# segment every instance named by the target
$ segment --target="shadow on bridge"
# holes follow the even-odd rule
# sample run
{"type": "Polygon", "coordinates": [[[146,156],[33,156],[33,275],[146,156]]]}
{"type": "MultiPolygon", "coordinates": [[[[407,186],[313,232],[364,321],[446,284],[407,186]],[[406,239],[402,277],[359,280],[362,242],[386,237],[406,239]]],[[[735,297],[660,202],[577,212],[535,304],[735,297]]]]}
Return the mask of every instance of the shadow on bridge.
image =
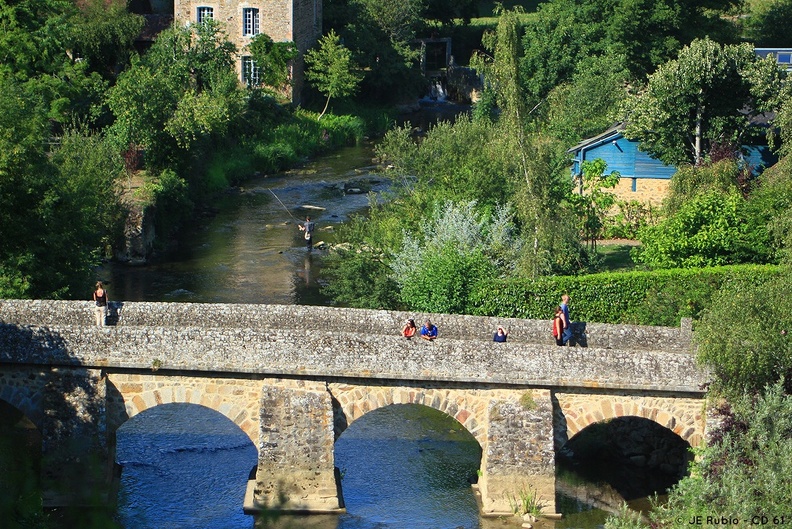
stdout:
{"type": "Polygon", "coordinates": [[[10,492],[5,498],[30,498],[30,502],[0,502],[0,518],[9,520],[9,511],[29,521],[39,520],[43,516],[41,506],[51,509],[49,517],[68,526],[89,526],[97,519],[109,521],[112,514],[103,508],[108,507],[108,493],[115,470],[108,456],[106,437],[102,435],[105,397],[99,372],[94,369],[72,368],[63,373],[49,363],[53,360],[79,367],[80,362],[70,356],[63,336],[46,328],[1,323],[0,328],[0,359],[13,361],[13,365],[6,365],[0,376],[0,398],[5,404],[0,410],[4,427],[0,439],[4,447],[15,446],[21,436],[28,440],[25,451],[11,451],[12,461],[7,460],[8,452],[3,451],[0,466],[13,471],[2,473],[1,479],[10,492]],[[86,505],[102,507],[88,511],[79,507],[86,505]]]}

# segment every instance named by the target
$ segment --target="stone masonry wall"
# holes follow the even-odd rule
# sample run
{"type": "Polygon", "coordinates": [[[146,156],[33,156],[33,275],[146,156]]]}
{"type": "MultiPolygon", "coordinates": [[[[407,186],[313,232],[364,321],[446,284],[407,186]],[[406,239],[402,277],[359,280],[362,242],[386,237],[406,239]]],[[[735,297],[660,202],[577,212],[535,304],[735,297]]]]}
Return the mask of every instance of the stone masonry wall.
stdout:
{"type": "MultiPolygon", "coordinates": [[[[414,318],[418,326],[428,317],[439,327],[439,337],[491,342],[493,333],[499,324],[510,328],[509,343],[554,344],[549,320],[532,320],[456,315],[292,305],[214,304],[111,301],[111,323],[122,326],[222,328],[227,327],[258,329],[293,329],[308,332],[317,330],[343,332],[356,332],[364,336],[371,335],[398,336],[406,318],[414,318]]],[[[578,323],[576,343],[589,347],[676,352],[690,352],[692,348],[689,322],[681,328],[602,324],[593,322],[578,323]]],[[[90,301],[16,300],[0,300],[0,322],[44,326],[94,326],[93,308],[90,301]]]]}

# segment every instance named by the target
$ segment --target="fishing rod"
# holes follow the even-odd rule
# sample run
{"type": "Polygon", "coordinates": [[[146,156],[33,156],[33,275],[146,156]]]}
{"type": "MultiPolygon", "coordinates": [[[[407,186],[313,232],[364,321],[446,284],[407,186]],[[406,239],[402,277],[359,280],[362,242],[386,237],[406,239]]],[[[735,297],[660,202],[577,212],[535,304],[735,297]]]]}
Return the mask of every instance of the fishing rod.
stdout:
{"type": "Polygon", "coordinates": [[[283,207],[287,212],[295,221],[299,223],[300,222],[290,211],[274,192],[272,189],[268,189],[276,199],[283,207]]]}

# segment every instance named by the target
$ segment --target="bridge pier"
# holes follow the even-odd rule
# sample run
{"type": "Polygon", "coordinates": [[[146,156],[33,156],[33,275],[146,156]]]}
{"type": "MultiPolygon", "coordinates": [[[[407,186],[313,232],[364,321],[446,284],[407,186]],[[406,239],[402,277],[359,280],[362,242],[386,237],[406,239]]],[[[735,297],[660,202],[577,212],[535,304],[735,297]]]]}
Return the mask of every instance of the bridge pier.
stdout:
{"type": "Polygon", "coordinates": [[[333,410],[330,395],[323,382],[294,382],[279,380],[264,380],[261,401],[261,428],[259,454],[255,485],[250,504],[245,506],[247,511],[328,512],[343,512],[341,494],[337,483],[334,462],[333,410]]]}
{"type": "Polygon", "coordinates": [[[84,505],[105,505],[116,500],[108,496],[114,473],[107,442],[106,401],[106,379],[98,369],[73,369],[63,370],[56,368],[45,375],[46,382],[43,389],[42,446],[41,474],[44,506],[53,507],[84,505]]]}
{"type": "Polygon", "coordinates": [[[553,407],[549,390],[529,390],[514,394],[518,398],[491,400],[488,410],[489,422],[486,444],[483,448],[481,471],[478,485],[482,504],[483,515],[513,514],[513,505],[520,504],[523,496],[530,495],[544,513],[555,513],[555,470],[552,421],[553,407]]]}

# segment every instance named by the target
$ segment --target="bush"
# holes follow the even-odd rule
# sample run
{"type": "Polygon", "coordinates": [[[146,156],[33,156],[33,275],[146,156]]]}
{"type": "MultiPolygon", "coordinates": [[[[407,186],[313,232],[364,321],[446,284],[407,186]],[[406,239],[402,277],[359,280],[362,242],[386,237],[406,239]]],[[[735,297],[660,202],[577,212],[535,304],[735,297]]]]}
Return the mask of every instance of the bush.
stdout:
{"type": "Polygon", "coordinates": [[[715,387],[730,395],[735,395],[747,391],[759,391],[766,385],[773,384],[783,377],[792,382],[792,339],[788,333],[792,333],[792,279],[787,268],[781,268],[779,273],[772,280],[756,285],[738,285],[730,284],[728,288],[723,288],[704,313],[698,326],[696,335],[700,360],[711,368],[715,375],[715,387]]]}
{"type": "Polygon", "coordinates": [[[712,297],[721,289],[752,288],[782,274],[784,269],[776,266],[739,265],[696,270],[676,269],[645,272],[604,273],[581,276],[557,276],[532,279],[500,279],[478,285],[470,295],[473,313],[479,315],[536,319],[551,319],[553,307],[558,306],[561,294],[568,293],[572,299],[573,320],[606,323],[627,323],[649,325],[678,326],[682,317],[698,318],[703,310],[710,306],[712,297]]]}
{"type": "Polygon", "coordinates": [[[736,191],[728,192],[712,191],[686,200],[673,215],[657,225],[641,230],[640,237],[642,246],[634,250],[634,260],[655,268],[689,268],[754,262],[759,263],[769,262],[773,255],[766,222],[757,222],[757,218],[748,207],[748,202],[736,191]]]}

